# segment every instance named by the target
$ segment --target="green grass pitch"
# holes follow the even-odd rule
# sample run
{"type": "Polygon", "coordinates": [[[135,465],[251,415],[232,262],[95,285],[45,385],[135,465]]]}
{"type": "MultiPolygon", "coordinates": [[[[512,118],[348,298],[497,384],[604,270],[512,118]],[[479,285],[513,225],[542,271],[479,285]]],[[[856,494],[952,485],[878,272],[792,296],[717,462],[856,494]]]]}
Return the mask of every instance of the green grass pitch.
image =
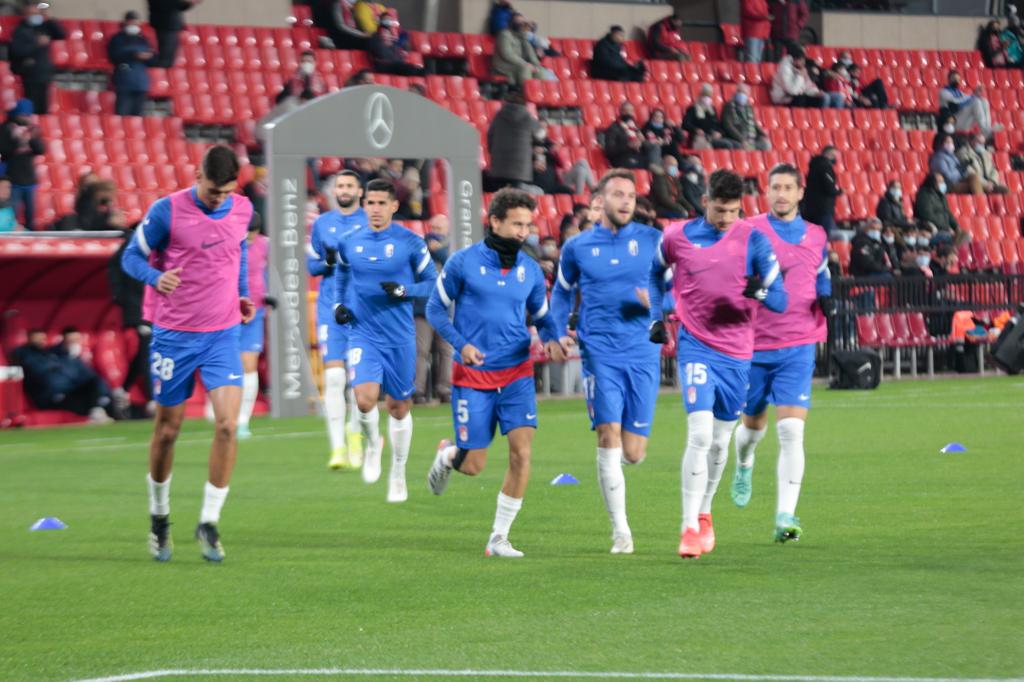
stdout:
{"type": "MultiPolygon", "coordinates": [[[[740,511],[729,501],[730,461],[714,508],[718,545],[714,553],[688,563],[678,559],[679,472],[686,426],[678,395],[661,396],[647,461],[626,471],[635,556],[610,556],[609,526],[595,481],[595,444],[579,400],[541,402],[532,480],[511,538],[528,556],[520,561],[485,559],[483,554],[505,461],[504,440],[492,448],[488,469],[476,480],[454,475],[446,494],[436,499],[424,484],[436,443],[452,430],[448,408],[416,409],[407,504],[385,503],[386,481],[367,487],[356,473],[328,473],[325,428],[316,418],[253,421],[254,439],[244,442],[221,524],[227,559],[223,565],[205,565],[191,537],[197,519],[211,426],[188,421],[178,449],[172,489],[174,561],[157,565],[147,555],[146,450],[150,424],[0,433],[0,680],[70,680],[160,669],[234,669],[363,668],[991,678],[1020,677],[1024,671],[1024,380],[1005,378],[886,383],[876,392],[817,392],[807,434],[808,461],[800,507],[805,536],[797,545],[772,545],[776,443],[773,433],[760,447],[752,503],[740,511]],[[27,527],[42,516],[59,516],[68,530],[30,533],[27,527]],[[579,487],[551,487],[548,482],[564,471],[579,477],[579,487]],[[963,441],[969,452],[944,456],[938,450],[949,441],[963,441]]],[[[175,679],[255,679],[238,675],[195,676],[175,679]]]]}

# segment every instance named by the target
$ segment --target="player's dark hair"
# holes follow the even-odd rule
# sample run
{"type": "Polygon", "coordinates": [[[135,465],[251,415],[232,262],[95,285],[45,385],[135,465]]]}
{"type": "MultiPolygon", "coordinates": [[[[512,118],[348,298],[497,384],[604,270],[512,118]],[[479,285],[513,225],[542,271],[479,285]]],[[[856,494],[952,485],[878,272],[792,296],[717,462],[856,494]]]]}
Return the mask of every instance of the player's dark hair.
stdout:
{"type": "Polygon", "coordinates": [[[5,175],[0,175],[0,182],[12,182],[10,178],[11,177],[9,177],[5,175]]]}
{"type": "Polygon", "coordinates": [[[608,183],[613,179],[619,178],[628,180],[635,185],[637,183],[635,174],[630,170],[622,168],[612,168],[605,173],[601,178],[594,192],[595,195],[603,193],[608,183]]]}
{"type": "Polygon", "coordinates": [[[532,212],[536,209],[536,203],[532,196],[523,191],[507,187],[494,194],[488,208],[488,217],[492,216],[496,218],[500,221],[505,219],[509,211],[516,208],[525,208],[532,212]]]}
{"type": "Polygon", "coordinates": [[[729,170],[723,169],[719,169],[712,173],[709,179],[708,184],[707,195],[709,200],[729,202],[740,200],[743,195],[743,180],[739,175],[729,170]]]}
{"type": "Polygon", "coordinates": [[[263,221],[261,216],[259,212],[253,211],[248,227],[248,231],[253,232],[258,232],[262,233],[263,221]]]}
{"type": "Polygon", "coordinates": [[[336,176],[335,181],[341,177],[350,177],[354,178],[359,185],[362,186],[362,179],[360,175],[356,172],[350,169],[344,169],[337,173],[336,176]]]}
{"type": "Polygon", "coordinates": [[[365,190],[365,194],[367,195],[372,192],[385,192],[389,194],[391,200],[397,200],[397,193],[394,184],[388,180],[377,178],[367,183],[365,190]]]}
{"type": "Polygon", "coordinates": [[[220,187],[237,180],[240,169],[239,161],[235,153],[228,147],[221,145],[217,145],[209,148],[203,157],[202,166],[203,175],[216,186],[220,187]]]}
{"type": "Polygon", "coordinates": [[[772,177],[776,175],[789,175],[794,178],[798,187],[803,187],[803,178],[799,170],[794,165],[786,163],[781,163],[774,166],[769,173],[769,185],[772,177]]]}

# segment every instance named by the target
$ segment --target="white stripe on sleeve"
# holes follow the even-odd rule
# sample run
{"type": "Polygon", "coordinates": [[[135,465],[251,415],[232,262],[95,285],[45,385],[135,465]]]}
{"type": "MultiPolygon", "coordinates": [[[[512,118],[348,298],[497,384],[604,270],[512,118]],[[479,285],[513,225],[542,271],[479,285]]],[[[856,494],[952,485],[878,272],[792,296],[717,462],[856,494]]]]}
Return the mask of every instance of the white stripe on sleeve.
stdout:
{"type": "Polygon", "coordinates": [[[776,260],[768,274],[764,279],[762,285],[764,289],[768,289],[775,280],[779,276],[780,272],[779,264],[776,260]]]}
{"type": "Polygon", "coordinates": [[[429,252],[427,252],[419,264],[416,270],[417,275],[423,272],[430,262],[431,258],[429,252]]]}
{"type": "Polygon", "coordinates": [[[560,286],[567,291],[571,291],[572,289],[571,285],[567,282],[563,275],[561,266],[560,265],[557,274],[557,280],[560,286]]]}
{"type": "Polygon", "coordinates": [[[548,301],[545,299],[542,305],[538,311],[534,315],[534,320],[539,320],[545,317],[549,310],[548,301]]]}
{"type": "Polygon", "coordinates": [[[144,222],[143,226],[141,226],[136,230],[137,242],[141,250],[148,257],[151,253],[151,249],[146,240],[145,235],[144,222]]]}
{"type": "Polygon", "coordinates": [[[436,281],[436,287],[438,291],[440,297],[442,301],[446,307],[451,307],[452,301],[445,290],[443,283],[443,277],[439,276],[436,281]]]}

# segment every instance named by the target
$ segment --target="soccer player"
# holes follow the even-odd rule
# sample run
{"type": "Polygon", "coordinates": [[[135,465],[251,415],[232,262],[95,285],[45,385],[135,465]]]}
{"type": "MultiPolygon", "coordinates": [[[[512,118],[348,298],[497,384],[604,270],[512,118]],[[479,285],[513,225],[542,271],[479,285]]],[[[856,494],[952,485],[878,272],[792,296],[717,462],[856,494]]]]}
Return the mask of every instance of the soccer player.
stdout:
{"type": "Polygon", "coordinates": [[[804,428],[811,402],[811,387],[815,364],[816,344],[827,340],[826,315],[833,312],[828,264],[828,239],[823,227],[805,222],[798,212],[804,192],[801,172],[791,165],[781,164],[770,170],[767,195],[771,211],[750,220],[769,237],[784,276],[790,303],[783,314],[760,309],[755,316],[754,352],[742,421],[736,431],[736,468],[731,490],[732,500],[741,508],[748,504],[752,490],[752,473],[756,447],[766,433],[768,403],[774,404],[780,451],[777,466],[777,499],[774,540],[782,543],[799,539],[802,529],[795,514],[804,468],[804,428]]]}
{"type": "Polygon", "coordinates": [[[612,169],[603,176],[596,191],[601,212],[599,223],[567,241],[562,249],[557,279],[552,291],[552,311],[561,339],[566,340],[567,321],[574,302],[574,288],[578,283],[581,300],[577,332],[582,353],[584,390],[592,426],[597,433],[597,462],[598,480],[612,525],[612,554],[633,553],[632,533],[627,520],[623,463],[634,464],[644,460],[660,379],[660,348],[648,339],[648,278],[661,233],[655,228],[632,222],[637,197],[635,177],[629,170],[612,169]]]}
{"type": "Polygon", "coordinates": [[[651,272],[651,340],[660,343],[667,342],[665,326],[661,319],[661,289],[656,285],[663,281],[666,268],[674,268],[673,283],[680,323],[677,355],[688,425],[687,443],[682,462],[682,501],[683,517],[679,556],[693,559],[714,549],[715,539],[711,513],[712,503],[728,457],[728,446],[732,431],[743,407],[754,338],[753,317],[757,306],[763,305],[778,313],[786,309],[787,297],[771,242],[750,223],[739,219],[743,189],[742,178],[730,171],[720,169],[711,175],[703,202],[706,216],[685,222],[674,222],[667,228],[651,272]]]}
{"type": "Polygon", "coordinates": [[[448,260],[427,305],[427,319],[456,352],[452,380],[452,407],[456,440],[442,440],[428,475],[428,485],[437,496],[444,492],[452,469],[473,477],[483,470],[496,424],[509,441],[509,465],[497,502],[494,524],[484,553],[488,556],[519,558],[524,554],[510,545],[509,532],[522,503],[529,475],[532,442],[537,425],[537,414],[533,367],[530,357],[531,336],[525,320],[528,311],[553,361],[564,361],[568,345],[560,344],[553,316],[549,314],[544,274],[537,262],[520,250],[529,233],[535,202],[526,192],[505,188],[494,195],[488,210],[489,233],[483,241],[459,251],[448,260]],[[454,320],[449,319],[449,309],[454,306],[454,320]]]}
{"type": "Polygon", "coordinates": [[[199,369],[215,414],[215,428],[202,507],[195,534],[204,558],[217,563],[225,558],[217,527],[237,455],[236,426],[241,401],[243,372],[239,342],[239,324],[252,321],[256,309],[249,296],[247,270],[247,232],[253,210],[250,200],[236,193],[239,160],[228,147],[212,146],[204,156],[195,185],[154,202],[121,261],[126,273],[154,288],[150,363],[157,409],[151,447],[148,481],[151,521],[149,551],[158,562],[171,559],[172,543],[169,531],[169,496],[174,448],[185,414],[185,402],[193,392],[195,371],[199,369]]]}
{"type": "Polygon", "coordinates": [[[348,434],[346,439],[346,360],[349,326],[336,324],[333,309],[337,284],[334,278],[339,237],[344,234],[367,226],[367,216],[360,204],[363,192],[359,176],[351,170],[343,170],[334,177],[334,195],[338,208],[319,216],[313,224],[306,264],[312,275],[322,275],[317,304],[317,327],[321,354],[324,364],[324,402],[327,418],[331,455],[328,466],[332,469],[358,468],[362,460],[362,445],[357,423],[354,400],[349,400],[348,434]]]}
{"type": "Polygon", "coordinates": [[[247,244],[247,258],[249,295],[257,310],[252,320],[240,326],[240,346],[242,353],[243,376],[241,405],[238,419],[237,436],[241,440],[251,437],[249,425],[259,389],[258,367],[259,357],[264,347],[266,306],[274,307],[276,303],[274,299],[267,295],[267,274],[269,239],[261,233],[261,221],[258,213],[254,213],[248,229],[247,244]]]}
{"type": "Polygon", "coordinates": [[[363,204],[368,218],[368,229],[354,229],[338,238],[338,263],[335,320],[340,325],[351,324],[348,347],[348,367],[358,409],[358,421],[367,445],[361,474],[365,482],[374,483],[380,478],[383,441],[379,432],[378,403],[382,390],[387,397],[386,404],[390,416],[388,429],[392,448],[392,458],[387,497],[388,502],[404,502],[408,497],[405,474],[413,427],[410,409],[414,388],[416,353],[412,298],[429,296],[438,275],[424,240],[402,226],[392,223],[392,217],[399,207],[394,184],[380,179],[367,183],[363,204]]]}

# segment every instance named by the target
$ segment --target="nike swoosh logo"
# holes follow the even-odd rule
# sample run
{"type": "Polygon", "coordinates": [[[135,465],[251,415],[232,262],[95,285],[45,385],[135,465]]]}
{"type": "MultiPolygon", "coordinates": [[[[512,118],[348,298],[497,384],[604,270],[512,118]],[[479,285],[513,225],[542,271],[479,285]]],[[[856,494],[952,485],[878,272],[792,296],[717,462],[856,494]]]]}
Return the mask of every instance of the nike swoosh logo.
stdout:
{"type": "Polygon", "coordinates": [[[703,475],[707,472],[706,471],[704,472],[691,472],[692,477],[693,476],[698,476],[703,475]]]}
{"type": "Polygon", "coordinates": [[[809,395],[801,394],[800,396],[799,394],[799,399],[803,401],[807,400],[811,397],[809,395]]]}
{"type": "Polygon", "coordinates": [[[233,374],[229,374],[228,377],[229,380],[233,380],[237,379],[242,378],[241,375],[233,374]]]}
{"type": "Polygon", "coordinates": [[[646,427],[650,424],[648,423],[642,423],[635,421],[633,423],[633,427],[636,428],[642,428],[646,427]]]}
{"type": "Polygon", "coordinates": [[[208,249],[213,247],[225,241],[225,239],[221,239],[221,240],[214,242],[209,243],[205,242],[202,243],[201,246],[202,249],[208,249]]]}
{"type": "Polygon", "coordinates": [[[527,414],[526,417],[526,419],[531,420],[535,418],[536,418],[536,414],[527,414]]]}

